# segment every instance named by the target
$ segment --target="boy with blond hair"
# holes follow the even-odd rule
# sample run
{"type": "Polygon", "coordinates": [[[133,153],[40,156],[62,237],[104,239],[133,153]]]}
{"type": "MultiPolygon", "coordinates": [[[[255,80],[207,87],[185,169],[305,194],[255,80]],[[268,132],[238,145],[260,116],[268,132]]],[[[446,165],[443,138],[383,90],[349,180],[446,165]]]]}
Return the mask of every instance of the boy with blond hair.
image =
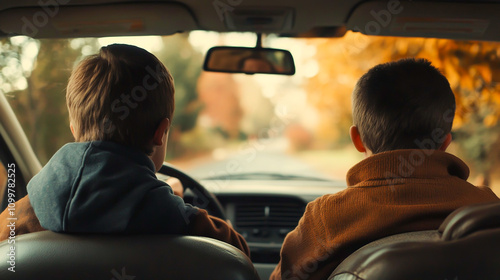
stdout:
{"type": "MultiPolygon", "coordinates": [[[[162,63],[152,54],[135,46],[115,44],[101,48],[98,54],[87,57],[75,68],[68,82],[66,97],[71,129],[76,142],[64,145],[27,185],[28,195],[16,203],[16,212],[21,216],[16,225],[17,234],[45,230],[72,233],[155,233],[206,236],[221,240],[233,245],[248,255],[249,250],[245,240],[224,221],[210,215],[205,211],[184,203],[183,199],[175,194],[168,184],[157,179],[155,174],[162,166],[166,151],[168,133],[174,110],[174,85],[172,76],[162,63]]],[[[6,239],[8,233],[0,227],[0,240],[6,239]]],[[[0,216],[0,224],[7,220],[5,211],[0,216]]]]}

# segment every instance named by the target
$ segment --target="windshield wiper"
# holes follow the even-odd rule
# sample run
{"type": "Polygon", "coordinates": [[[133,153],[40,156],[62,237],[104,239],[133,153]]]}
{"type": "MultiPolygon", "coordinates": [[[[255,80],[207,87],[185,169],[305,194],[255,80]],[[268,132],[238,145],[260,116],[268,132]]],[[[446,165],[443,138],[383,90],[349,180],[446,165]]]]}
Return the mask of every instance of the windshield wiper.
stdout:
{"type": "Polygon", "coordinates": [[[203,178],[205,180],[231,179],[238,180],[282,180],[284,181],[288,180],[305,181],[332,181],[329,179],[309,176],[293,175],[274,173],[255,172],[253,173],[246,173],[228,174],[209,177],[203,178]]]}

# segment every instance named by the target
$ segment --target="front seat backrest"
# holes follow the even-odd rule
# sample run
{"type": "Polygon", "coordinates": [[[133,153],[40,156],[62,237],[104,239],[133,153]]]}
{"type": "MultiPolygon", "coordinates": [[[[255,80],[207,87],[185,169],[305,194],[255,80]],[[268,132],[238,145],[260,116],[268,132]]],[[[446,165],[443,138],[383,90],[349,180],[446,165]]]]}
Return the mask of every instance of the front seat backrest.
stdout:
{"type": "Polygon", "coordinates": [[[439,231],[401,234],[382,239],[369,244],[361,248],[352,254],[341,263],[330,276],[329,280],[399,280],[403,279],[408,280],[418,279],[435,280],[500,279],[500,226],[498,219],[500,202],[487,204],[466,206],[459,209],[451,214],[445,221],[439,231]],[[430,234],[428,239],[422,237],[426,234],[430,234]],[[419,238],[412,238],[411,234],[419,236],[419,238]]]}
{"type": "Polygon", "coordinates": [[[37,280],[41,279],[62,280],[75,279],[130,280],[191,279],[236,280],[241,279],[258,280],[259,278],[249,258],[233,246],[211,238],[190,236],[146,235],[71,235],[44,231],[19,236],[15,238],[15,244],[10,244],[6,241],[0,243],[0,254],[3,260],[11,251],[11,246],[15,246],[15,274],[8,270],[12,263],[4,261],[0,262],[0,279],[10,279],[37,280]]]}

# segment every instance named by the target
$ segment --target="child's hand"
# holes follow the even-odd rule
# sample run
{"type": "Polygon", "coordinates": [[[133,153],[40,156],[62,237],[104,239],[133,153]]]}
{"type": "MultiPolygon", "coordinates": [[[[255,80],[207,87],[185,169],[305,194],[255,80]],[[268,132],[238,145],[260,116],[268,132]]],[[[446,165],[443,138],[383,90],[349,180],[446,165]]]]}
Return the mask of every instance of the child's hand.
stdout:
{"type": "Polygon", "coordinates": [[[183,196],[183,186],[179,179],[173,177],[169,177],[166,181],[167,184],[170,185],[175,195],[176,195],[182,198],[183,196]]]}

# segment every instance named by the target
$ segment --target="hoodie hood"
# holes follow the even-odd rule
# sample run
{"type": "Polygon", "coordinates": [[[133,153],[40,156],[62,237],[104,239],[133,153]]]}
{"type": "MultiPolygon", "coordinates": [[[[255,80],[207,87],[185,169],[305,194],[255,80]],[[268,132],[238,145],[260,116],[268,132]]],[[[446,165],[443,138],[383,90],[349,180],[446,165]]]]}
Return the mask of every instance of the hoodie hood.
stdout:
{"type": "Polygon", "coordinates": [[[164,182],[156,178],[154,165],[147,155],[135,149],[110,142],[98,141],[92,142],[66,144],[56,153],[42,170],[29,183],[27,187],[29,198],[42,227],[57,232],[117,232],[138,231],[142,227],[146,232],[151,231],[151,227],[155,227],[154,220],[149,229],[144,227],[150,214],[155,215],[155,208],[162,210],[157,215],[164,219],[176,220],[171,221],[168,232],[182,232],[185,223],[178,211],[185,211],[186,206],[180,197],[174,196],[170,187],[164,182]],[[171,207],[163,207],[163,211],[161,204],[167,204],[171,207]]]}

